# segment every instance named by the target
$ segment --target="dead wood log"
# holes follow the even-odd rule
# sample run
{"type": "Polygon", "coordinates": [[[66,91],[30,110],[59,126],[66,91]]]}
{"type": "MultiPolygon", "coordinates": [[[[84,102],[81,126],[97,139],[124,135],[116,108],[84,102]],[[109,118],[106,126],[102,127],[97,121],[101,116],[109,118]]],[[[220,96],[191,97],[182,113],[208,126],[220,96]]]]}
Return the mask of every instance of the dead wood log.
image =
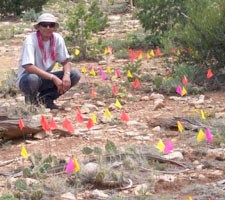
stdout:
{"type": "Polygon", "coordinates": [[[25,126],[21,131],[18,125],[19,119],[15,119],[3,118],[1,115],[0,122],[0,138],[5,139],[19,138],[29,134],[32,134],[40,132],[42,129],[39,122],[32,120],[32,122],[27,120],[23,120],[25,126]]]}

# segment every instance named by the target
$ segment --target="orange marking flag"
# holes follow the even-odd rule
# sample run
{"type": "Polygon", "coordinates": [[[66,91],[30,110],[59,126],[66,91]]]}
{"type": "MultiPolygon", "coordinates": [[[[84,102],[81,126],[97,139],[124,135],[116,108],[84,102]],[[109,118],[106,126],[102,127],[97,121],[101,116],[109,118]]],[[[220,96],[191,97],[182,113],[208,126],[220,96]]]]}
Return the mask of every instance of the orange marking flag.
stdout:
{"type": "Polygon", "coordinates": [[[133,81],[133,87],[136,88],[140,87],[141,84],[140,83],[138,79],[135,79],[134,83],[133,81]]]}
{"type": "Polygon", "coordinates": [[[117,92],[118,94],[118,90],[115,84],[112,89],[112,93],[116,96],[117,92]]]}
{"type": "Polygon", "coordinates": [[[62,124],[64,129],[66,129],[69,133],[73,134],[74,132],[75,131],[73,126],[69,119],[66,118],[64,119],[62,124]]]}
{"type": "Polygon", "coordinates": [[[49,124],[48,123],[48,122],[44,116],[41,116],[41,124],[44,131],[49,132],[51,129],[49,124]]]}
{"type": "Polygon", "coordinates": [[[81,123],[82,121],[83,123],[84,119],[79,109],[77,110],[77,114],[75,118],[76,121],[81,123]]]}
{"type": "Polygon", "coordinates": [[[182,81],[183,84],[187,85],[188,84],[188,80],[186,76],[184,74],[182,81]]]}
{"type": "Polygon", "coordinates": [[[158,47],[155,52],[155,55],[158,56],[162,56],[163,55],[158,47]]]}
{"type": "Polygon", "coordinates": [[[96,93],[94,89],[95,88],[91,88],[91,95],[92,97],[96,97],[96,93]]]}
{"type": "Polygon", "coordinates": [[[92,128],[94,125],[93,121],[91,120],[93,119],[89,119],[86,126],[88,129],[92,128]]]}
{"type": "Polygon", "coordinates": [[[24,123],[21,117],[19,120],[19,127],[21,131],[24,127],[24,123]]]}
{"type": "Polygon", "coordinates": [[[73,161],[75,165],[74,171],[75,170],[76,172],[80,171],[80,167],[78,162],[77,159],[74,159],[73,161]]]}
{"type": "Polygon", "coordinates": [[[129,118],[126,112],[124,111],[122,111],[121,116],[121,120],[125,122],[128,122],[129,120],[129,118]]]}
{"type": "Polygon", "coordinates": [[[53,129],[57,129],[58,127],[54,119],[52,118],[54,117],[52,117],[49,123],[50,128],[53,129]]]}
{"type": "Polygon", "coordinates": [[[213,75],[213,73],[210,68],[207,72],[206,78],[207,77],[209,80],[213,75]]]}

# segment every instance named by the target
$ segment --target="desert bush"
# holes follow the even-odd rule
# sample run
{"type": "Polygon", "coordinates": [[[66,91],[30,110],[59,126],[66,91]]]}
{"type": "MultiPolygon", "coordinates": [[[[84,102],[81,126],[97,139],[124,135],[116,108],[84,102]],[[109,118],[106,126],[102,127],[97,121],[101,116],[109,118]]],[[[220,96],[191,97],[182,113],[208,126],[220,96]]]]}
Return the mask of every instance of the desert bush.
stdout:
{"type": "Polygon", "coordinates": [[[36,12],[40,12],[42,8],[42,6],[48,2],[48,0],[38,0],[40,1],[32,0],[3,0],[1,1],[0,2],[0,15],[4,17],[9,16],[18,16],[22,14],[22,12],[30,9],[34,9],[36,12]]]}
{"type": "Polygon", "coordinates": [[[217,0],[213,1],[207,0],[204,1],[198,0],[183,1],[179,0],[167,0],[163,1],[157,0],[147,1],[149,0],[141,0],[137,2],[138,10],[137,15],[146,31],[150,29],[152,35],[159,37],[159,41],[165,46],[168,46],[181,47],[185,49],[191,49],[191,51],[185,56],[198,63],[202,63],[206,66],[216,66],[216,68],[222,68],[225,64],[225,55],[224,51],[225,37],[224,33],[225,31],[225,26],[223,22],[225,14],[225,7],[224,0],[217,0]]]}
{"type": "Polygon", "coordinates": [[[107,25],[107,16],[100,10],[98,5],[96,1],[93,1],[89,7],[83,3],[82,2],[77,5],[68,15],[67,27],[70,32],[68,38],[67,36],[67,41],[71,43],[71,45],[76,46],[80,49],[80,58],[86,58],[88,50],[91,49],[87,41],[91,39],[93,33],[96,33],[103,30],[107,25]]]}

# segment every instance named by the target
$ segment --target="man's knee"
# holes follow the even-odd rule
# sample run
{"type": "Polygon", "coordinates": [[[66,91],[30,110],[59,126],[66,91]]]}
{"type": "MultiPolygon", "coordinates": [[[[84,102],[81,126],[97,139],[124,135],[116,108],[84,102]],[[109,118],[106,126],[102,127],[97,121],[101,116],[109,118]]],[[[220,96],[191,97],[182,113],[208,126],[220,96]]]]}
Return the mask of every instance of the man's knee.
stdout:
{"type": "Polygon", "coordinates": [[[26,93],[37,92],[40,86],[40,78],[35,74],[29,74],[25,75],[25,76],[21,78],[20,85],[20,89],[24,92],[26,93]]]}
{"type": "Polygon", "coordinates": [[[71,78],[71,86],[72,86],[76,85],[79,81],[81,77],[81,75],[79,71],[75,70],[71,70],[71,76],[70,74],[71,78]]]}

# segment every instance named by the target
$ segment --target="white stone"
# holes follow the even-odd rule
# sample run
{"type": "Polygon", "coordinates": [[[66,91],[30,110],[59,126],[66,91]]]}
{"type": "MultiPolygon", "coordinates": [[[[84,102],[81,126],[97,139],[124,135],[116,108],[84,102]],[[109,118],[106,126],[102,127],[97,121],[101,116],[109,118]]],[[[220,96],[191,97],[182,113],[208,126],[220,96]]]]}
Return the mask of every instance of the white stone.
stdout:
{"type": "Polygon", "coordinates": [[[178,151],[176,152],[172,152],[168,154],[163,156],[163,157],[167,159],[171,160],[175,159],[173,160],[183,160],[184,158],[182,153],[178,151]]]}

